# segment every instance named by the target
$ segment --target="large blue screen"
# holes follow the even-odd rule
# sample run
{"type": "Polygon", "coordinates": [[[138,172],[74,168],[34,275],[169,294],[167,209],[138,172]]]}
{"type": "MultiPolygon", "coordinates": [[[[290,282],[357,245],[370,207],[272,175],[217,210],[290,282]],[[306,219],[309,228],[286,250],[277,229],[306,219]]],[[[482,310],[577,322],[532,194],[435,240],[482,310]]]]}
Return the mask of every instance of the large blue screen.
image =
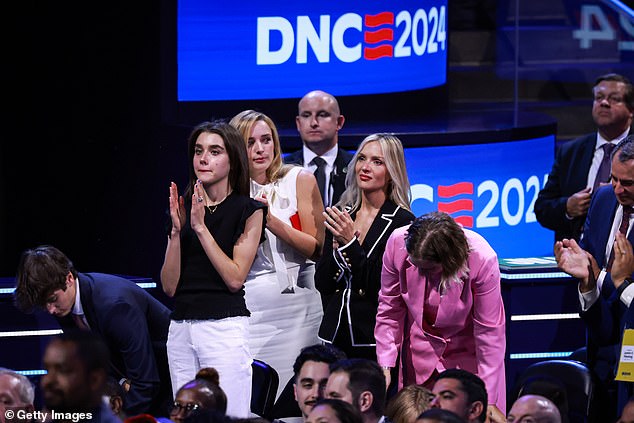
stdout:
{"type": "Polygon", "coordinates": [[[178,101],[245,100],[299,98],[315,87],[340,96],[386,93],[415,90],[443,85],[446,81],[447,45],[447,0],[420,0],[374,1],[353,0],[324,2],[254,1],[179,0],[177,24],[178,101]]]}
{"type": "Polygon", "coordinates": [[[553,255],[554,233],[542,227],[536,220],[533,207],[539,191],[545,183],[551,167],[554,148],[554,135],[530,140],[487,144],[416,148],[405,148],[406,163],[412,189],[413,199],[412,208],[415,215],[419,216],[428,212],[438,210],[447,212],[465,227],[472,229],[484,236],[496,251],[500,258],[547,256],[553,255]]]}

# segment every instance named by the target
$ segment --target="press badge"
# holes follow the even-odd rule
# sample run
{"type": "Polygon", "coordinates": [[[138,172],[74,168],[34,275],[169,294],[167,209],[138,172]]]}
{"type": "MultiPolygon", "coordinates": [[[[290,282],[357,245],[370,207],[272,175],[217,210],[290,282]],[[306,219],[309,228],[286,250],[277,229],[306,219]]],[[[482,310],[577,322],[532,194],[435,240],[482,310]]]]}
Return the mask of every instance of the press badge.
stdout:
{"type": "Polygon", "coordinates": [[[634,329],[626,329],[624,332],[621,348],[621,352],[616,376],[615,379],[621,381],[630,382],[634,382],[634,329]]]}

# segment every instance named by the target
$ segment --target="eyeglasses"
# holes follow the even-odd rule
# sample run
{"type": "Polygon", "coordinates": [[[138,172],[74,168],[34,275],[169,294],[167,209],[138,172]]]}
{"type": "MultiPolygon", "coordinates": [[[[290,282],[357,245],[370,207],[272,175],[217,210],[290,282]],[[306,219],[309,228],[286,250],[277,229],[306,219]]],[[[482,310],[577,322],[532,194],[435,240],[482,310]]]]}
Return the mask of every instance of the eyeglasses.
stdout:
{"type": "Polygon", "coordinates": [[[188,415],[197,410],[200,408],[200,405],[194,403],[182,404],[177,401],[176,401],[171,405],[169,413],[170,415],[174,415],[179,413],[183,410],[185,415],[188,415]]]}
{"type": "Polygon", "coordinates": [[[624,98],[621,96],[609,95],[611,96],[606,97],[602,95],[598,95],[594,97],[594,101],[600,103],[604,100],[607,100],[608,103],[612,105],[613,104],[618,104],[624,102],[624,98]]]}

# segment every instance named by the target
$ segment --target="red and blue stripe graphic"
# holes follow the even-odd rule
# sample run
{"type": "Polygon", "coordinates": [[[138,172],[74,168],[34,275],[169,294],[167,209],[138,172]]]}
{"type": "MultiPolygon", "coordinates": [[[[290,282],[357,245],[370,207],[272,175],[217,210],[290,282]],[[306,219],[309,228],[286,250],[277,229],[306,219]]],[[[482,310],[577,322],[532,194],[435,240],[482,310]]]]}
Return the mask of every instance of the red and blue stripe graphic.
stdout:
{"type": "Polygon", "coordinates": [[[439,200],[438,204],[438,210],[450,214],[459,223],[465,227],[469,228],[473,228],[473,215],[460,215],[456,216],[455,214],[465,212],[473,212],[473,199],[458,199],[452,200],[456,197],[464,195],[473,195],[474,191],[473,183],[469,182],[460,182],[455,184],[447,186],[439,185],[437,189],[438,194],[438,198],[448,200],[444,202],[439,200]]]}
{"type": "Polygon", "coordinates": [[[363,57],[367,60],[374,60],[387,57],[393,57],[393,47],[392,43],[394,39],[394,13],[390,12],[382,12],[374,15],[365,15],[364,22],[366,28],[372,28],[364,30],[364,42],[366,45],[363,52],[363,57]]]}

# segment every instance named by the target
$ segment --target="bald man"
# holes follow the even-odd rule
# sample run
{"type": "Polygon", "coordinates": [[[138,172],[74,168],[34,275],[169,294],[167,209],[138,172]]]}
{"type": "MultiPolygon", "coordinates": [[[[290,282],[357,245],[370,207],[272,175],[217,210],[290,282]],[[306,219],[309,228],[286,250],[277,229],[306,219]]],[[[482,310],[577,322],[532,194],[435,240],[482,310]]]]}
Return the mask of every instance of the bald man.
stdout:
{"type": "Polygon", "coordinates": [[[508,415],[507,423],[517,423],[528,420],[525,419],[531,418],[535,421],[541,423],[561,423],[561,417],[558,409],[552,401],[540,395],[532,395],[528,394],[518,398],[513,405],[508,415]]]}
{"type": "Polygon", "coordinates": [[[308,92],[299,102],[296,123],[303,145],[302,149],[288,155],[285,159],[286,163],[300,165],[315,173],[325,207],[336,204],[345,189],[345,181],[348,163],[352,160],[352,154],[338,147],[338,134],[344,125],[345,119],[341,113],[337,99],[330,94],[319,90],[308,92]]]}

